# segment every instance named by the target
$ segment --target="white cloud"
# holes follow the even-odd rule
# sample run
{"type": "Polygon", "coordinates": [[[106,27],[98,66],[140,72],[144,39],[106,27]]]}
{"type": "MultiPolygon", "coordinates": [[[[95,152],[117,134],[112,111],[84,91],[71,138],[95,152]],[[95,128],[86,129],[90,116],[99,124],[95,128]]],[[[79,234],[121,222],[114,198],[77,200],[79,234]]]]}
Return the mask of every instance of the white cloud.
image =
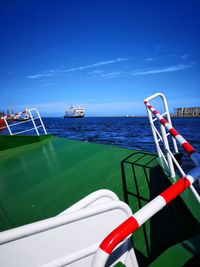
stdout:
{"type": "Polygon", "coordinates": [[[151,70],[138,71],[132,72],[132,75],[136,76],[143,75],[157,74],[161,73],[174,72],[179,71],[190,68],[194,65],[192,63],[190,64],[181,64],[168,67],[155,69],[151,70]]]}
{"type": "Polygon", "coordinates": [[[101,77],[108,79],[115,78],[121,75],[123,72],[117,71],[113,72],[107,73],[101,75],[101,77]]]}
{"type": "Polygon", "coordinates": [[[90,72],[88,73],[92,75],[97,75],[103,73],[103,70],[96,69],[90,72]]]}
{"type": "Polygon", "coordinates": [[[145,59],[146,61],[151,62],[155,59],[151,57],[149,57],[145,59]]]}
{"type": "Polygon", "coordinates": [[[33,79],[41,78],[44,77],[48,77],[55,76],[59,74],[72,72],[85,70],[88,69],[100,66],[104,66],[105,65],[117,63],[121,62],[126,61],[129,59],[127,58],[119,58],[112,60],[102,61],[88,65],[80,66],[72,68],[67,68],[69,69],[64,68],[58,69],[53,70],[45,71],[41,73],[33,75],[29,75],[28,78],[33,79]]]}
{"type": "Polygon", "coordinates": [[[172,66],[162,68],[150,69],[143,70],[139,71],[119,71],[115,71],[108,73],[100,74],[100,77],[104,78],[109,79],[120,77],[133,76],[137,76],[154,74],[158,74],[172,72],[180,71],[186,69],[191,68],[193,65],[193,63],[189,63],[191,64],[180,64],[172,66]]]}
{"type": "Polygon", "coordinates": [[[182,59],[186,59],[190,57],[191,55],[187,53],[183,54],[181,57],[182,59]]]}
{"type": "Polygon", "coordinates": [[[35,79],[43,77],[49,77],[54,76],[57,74],[55,73],[40,73],[42,74],[29,75],[28,78],[33,79],[35,79]]]}

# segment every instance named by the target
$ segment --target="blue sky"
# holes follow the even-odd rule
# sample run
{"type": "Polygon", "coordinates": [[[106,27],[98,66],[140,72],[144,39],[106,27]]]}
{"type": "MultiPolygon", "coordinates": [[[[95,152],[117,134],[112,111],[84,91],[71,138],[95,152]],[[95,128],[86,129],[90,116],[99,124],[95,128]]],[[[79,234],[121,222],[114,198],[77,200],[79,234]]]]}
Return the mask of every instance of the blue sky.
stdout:
{"type": "Polygon", "coordinates": [[[8,0],[0,2],[0,90],[1,96],[0,109],[11,108],[18,112],[25,107],[37,107],[44,116],[62,116],[66,108],[71,105],[81,105],[87,108],[87,116],[114,116],[127,114],[142,115],[146,112],[143,103],[143,99],[152,94],[159,91],[165,93],[171,108],[182,106],[200,106],[200,18],[200,1],[188,0],[148,1],[106,0],[93,1],[59,0],[28,0],[8,0]]]}

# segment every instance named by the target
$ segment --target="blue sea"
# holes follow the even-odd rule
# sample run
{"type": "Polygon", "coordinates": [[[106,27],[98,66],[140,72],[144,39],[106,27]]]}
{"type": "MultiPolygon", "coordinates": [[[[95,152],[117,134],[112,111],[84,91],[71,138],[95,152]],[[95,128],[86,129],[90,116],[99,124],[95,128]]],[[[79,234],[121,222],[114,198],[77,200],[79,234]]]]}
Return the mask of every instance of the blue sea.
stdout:
{"type": "MultiPolygon", "coordinates": [[[[156,153],[155,145],[152,134],[148,118],[146,117],[84,117],[86,118],[77,119],[70,118],[66,119],[62,118],[43,118],[44,123],[48,133],[60,137],[95,143],[111,145],[117,146],[125,148],[146,151],[156,153]]],[[[196,149],[200,152],[200,118],[172,118],[172,122],[175,129],[196,149]]],[[[183,158],[183,168],[187,173],[194,165],[193,163],[186,154],[183,158]]],[[[27,127],[25,122],[17,126],[17,131],[23,130],[27,127]]],[[[182,147],[179,152],[183,152],[182,147]]]]}
{"type": "MultiPolygon", "coordinates": [[[[47,118],[43,119],[48,133],[50,133],[56,136],[95,143],[112,145],[130,149],[136,149],[156,153],[155,144],[153,140],[152,134],[148,118],[146,117],[97,117],[86,117],[81,119],[47,118]]],[[[200,152],[200,118],[172,118],[172,122],[175,129],[195,148],[200,152]]],[[[187,155],[183,157],[183,166],[185,171],[190,170],[194,165],[187,155]]],[[[179,152],[183,152],[182,147],[179,152]]]]}
{"type": "MultiPolygon", "coordinates": [[[[44,118],[43,120],[48,133],[52,134],[59,137],[68,138],[82,141],[86,141],[94,143],[111,145],[131,149],[146,151],[156,153],[156,150],[148,117],[86,117],[79,119],[74,119],[70,118],[66,119],[62,118],[44,118]]],[[[173,126],[195,149],[200,152],[200,118],[172,118],[172,122],[173,126]]],[[[193,162],[186,154],[180,146],[179,152],[183,152],[182,167],[186,173],[195,166],[193,162]]],[[[200,187],[198,183],[195,183],[195,187],[200,195],[200,187]]]]}

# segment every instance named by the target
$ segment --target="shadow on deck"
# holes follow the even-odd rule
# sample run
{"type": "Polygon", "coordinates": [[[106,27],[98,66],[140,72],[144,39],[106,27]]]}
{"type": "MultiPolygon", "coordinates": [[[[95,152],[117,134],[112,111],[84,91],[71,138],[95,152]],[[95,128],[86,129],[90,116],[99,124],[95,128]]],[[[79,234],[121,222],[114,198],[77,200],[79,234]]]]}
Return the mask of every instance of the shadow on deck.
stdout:
{"type": "MultiPolygon", "coordinates": [[[[182,241],[190,238],[200,233],[200,226],[198,221],[194,217],[190,210],[181,197],[177,197],[174,201],[154,216],[135,232],[133,238],[134,246],[140,266],[147,266],[159,256],[163,252],[168,248],[182,241]]],[[[171,185],[171,181],[166,176],[164,172],[158,163],[156,156],[151,154],[140,152],[135,152],[121,162],[122,179],[124,196],[124,200],[132,209],[133,213],[137,211],[171,185]]],[[[195,246],[190,254],[195,255],[199,252],[199,247],[196,251],[195,246]]],[[[187,201],[191,201],[190,197],[187,201]]]]}

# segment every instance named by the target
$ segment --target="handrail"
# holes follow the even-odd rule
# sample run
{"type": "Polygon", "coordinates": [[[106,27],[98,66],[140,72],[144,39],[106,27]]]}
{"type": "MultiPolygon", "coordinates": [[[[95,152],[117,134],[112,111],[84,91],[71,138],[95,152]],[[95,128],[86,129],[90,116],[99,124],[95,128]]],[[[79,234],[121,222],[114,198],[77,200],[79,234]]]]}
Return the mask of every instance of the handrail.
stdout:
{"type": "Polygon", "coordinates": [[[151,201],[143,207],[121,224],[106,237],[100,245],[97,251],[93,260],[92,267],[104,267],[109,256],[119,243],[121,242],[135,231],[149,219],[157,213],[178,196],[187,188],[191,186],[195,181],[199,179],[200,175],[200,165],[198,165],[185,176],[181,178],[161,193],[151,201]]]}
{"type": "MultiPolygon", "coordinates": [[[[162,98],[164,97],[165,105],[167,105],[166,99],[165,98],[163,94],[159,93],[156,94],[146,99],[145,98],[144,102],[147,108],[148,112],[151,112],[160,123],[163,128],[165,127],[169,132],[168,134],[170,134],[173,138],[173,142],[176,140],[182,147],[186,152],[191,159],[192,159],[196,166],[200,164],[200,156],[197,152],[180,134],[173,126],[172,128],[171,120],[171,118],[169,123],[160,113],[159,115],[158,111],[151,105],[150,106],[149,100],[156,96],[156,98],[159,94],[162,98]]],[[[174,168],[172,164],[172,159],[175,164],[182,175],[184,176],[185,174],[183,170],[171,152],[169,146],[165,147],[168,157],[168,161],[170,170],[173,170],[174,168]]],[[[200,197],[193,185],[190,186],[190,187],[198,202],[200,203],[200,197]]],[[[159,146],[159,144],[157,148],[161,150],[159,146]]],[[[165,161],[165,157],[163,157],[164,159],[165,161]]]]}
{"type": "MultiPolygon", "coordinates": [[[[121,224],[106,237],[100,245],[95,255],[92,263],[92,267],[101,267],[105,266],[107,260],[112,251],[117,247],[119,243],[132,234],[142,225],[154,215],[157,213],[189,187],[191,188],[198,201],[200,200],[199,195],[197,198],[196,192],[192,185],[196,181],[200,178],[200,156],[196,150],[172,127],[171,120],[169,119],[170,123],[161,115],[159,114],[157,110],[150,105],[148,101],[160,95],[163,99],[164,105],[166,108],[166,112],[169,114],[167,105],[166,100],[163,94],[158,93],[144,100],[144,102],[147,107],[148,112],[151,111],[165,128],[166,128],[174,139],[178,142],[191,158],[195,162],[196,166],[186,175],[181,168],[180,172],[185,175],[181,178],[165,190],[143,207],[121,224]]],[[[175,164],[178,164],[175,159],[169,148],[165,147],[171,158],[171,160],[175,160],[175,164]]],[[[161,156],[162,152],[160,146],[156,143],[158,152],[161,156]]],[[[150,123],[152,123],[152,118],[150,115],[150,123]]],[[[154,130],[152,134],[157,134],[154,130]]]]}
{"type": "MultiPolygon", "coordinates": [[[[160,93],[157,93],[145,99],[144,102],[146,101],[150,102],[149,101],[156,98],[157,97],[161,97],[161,99],[162,99],[165,110],[165,111],[162,115],[162,116],[166,115],[167,117],[168,122],[172,125],[171,118],[169,110],[168,105],[166,98],[164,94],[159,92],[160,93]]],[[[172,142],[173,140],[174,149],[177,154],[178,150],[177,145],[175,140],[173,138],[172,142]]]]}
{"type": "MultiPolygon", "coordinates": [[[[171,177],[175,177],[176,176],[174,166],[169,152],[170,148],[168,140],[168,137],[169,133],[166,133],[165,127],[161,124],[160,123],[160,127],[161,135],[155,126],[154,122],[157,121],[159,122],[158,118],[153,116],[150,110],[147,107],[147,111],[150,122],[151,127],[157,151],[159,158],[162,158],[165,162],[166,166],[168,166],[169,172],[171,177]],[[162,141],[164,145],[166,157],[163,153],[161,148],[160,147],[159,142],[162,141]]],[[[144,101],[147,102],[156,98],[160,97],[162,101],[164,109],[164,113],[160,116],[166,116],[167,120],[172,127],[172,124],[168,106],[167,101],[163,93],[157,93],[153,95],[145,99],[144,101]]],[[[178,149],[176,141],[173,137],[172,140],[175,154],[176,153],[178,153],[178,149]]]]}
{"type": "Polygon", "coordinates": [[[157,117],[160,122],[169,132],[176,140],[182,147],[191,158],[194,162],[196,165],[200,164],[200,157],[199,153],[197,153],[195,149],[185,140],[179,132],[175,130],[175,128],[170,125],[172,124],[168,122],[164,117],[160,115],[156,109],[151,105],[149,104],[148,100],[145,100],[144,102],[148,109],[157,117]]]}
{"type": "Polygon", "coordinates": [[[46,134],[47,134],[45,127],[38,110],[34,108],[30,108],[32,109],[27,109],[21,112],[10,115],[5,115],[0,119],[4,121],[4,126],[0,128],[2,129],[7,128],[9,132],[10,135],[15,135],[23,133],[34,130],[39,137],[40,134],[38,130],[38,128],[42,128],[45,135],[46,134]],[[31,128],[17,132],[13,132],[10,128],[18,125],[28,122],[32,120],[33,128],[31,128]],[[25,114],[27,120],[22,121],[9,125],[8,121],[12,121],[16,119],[17,118],[21,118],[19,117],[23,114],[25,114]],[[40,122],[40,124],[38,125],[36,125],[35,121],[37,118],[40,122]],[[33,113],[34,112],[37,114],[34,118],[33,113]]]}

